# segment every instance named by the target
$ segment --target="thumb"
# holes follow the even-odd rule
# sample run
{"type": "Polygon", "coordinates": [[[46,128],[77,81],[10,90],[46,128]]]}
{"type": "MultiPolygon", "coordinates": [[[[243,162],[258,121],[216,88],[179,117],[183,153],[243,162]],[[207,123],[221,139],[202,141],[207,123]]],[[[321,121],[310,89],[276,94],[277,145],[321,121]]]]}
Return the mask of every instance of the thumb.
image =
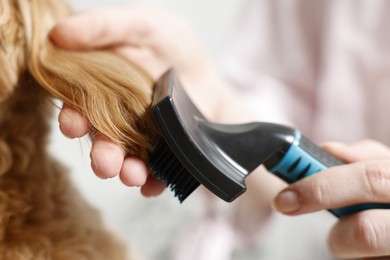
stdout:
{"type": "Polygon", "coordinates": [[[153,22],[153,15],[149,15],[145,14],[145,10],[131,6],[126,6],[121,8],[101,9],[97,9],[77,14],[64,20],[56,26],[50,31],[49,36],[54,43],[60,47],[67,49],[80,50],[87,50],[121,45],[126,44],[141,45],[146,38],[153,22]]]}
{"type": "Polygon", "coordinates": [[[361,141],[350,144],[347,144],[335,142],[328,142],[321,145],[322,148],[334,156],[345,162],[354,162],[363,160],[386,159],[390,158],[390,149],[383,144],[374,140],[367,139],[361,141]]]}

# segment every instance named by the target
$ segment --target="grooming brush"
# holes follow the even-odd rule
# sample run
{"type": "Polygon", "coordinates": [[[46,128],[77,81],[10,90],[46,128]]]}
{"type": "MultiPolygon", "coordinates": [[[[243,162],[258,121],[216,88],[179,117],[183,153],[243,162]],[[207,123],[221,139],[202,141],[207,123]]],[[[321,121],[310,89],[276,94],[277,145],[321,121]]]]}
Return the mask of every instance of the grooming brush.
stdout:
{"type": "MultiPolygon", "coordinates": [[[[181,203],[201,184],[223,200],[231,202],[246,191],[245,178],[259,166],[263,164],[267,170],[289,183],[294,182],[325,169],[342,163],[311,142],[297,130],[283,125],[259,122],[235,125],[218,124],[207,121],[190,99],[175,75],[174,70],[168,70],[159,80],[156,84],[152,104],[152,113],[161,134],[161,138],[157,146],[150,154],[149,166],[157,178],[165,181],[167,187],[171,188],[181,203]]],[[[364,210],[374,208],[390,208],[390,204],[375,203],[361,204],[328,210],[338,217],[364,210]]]]}

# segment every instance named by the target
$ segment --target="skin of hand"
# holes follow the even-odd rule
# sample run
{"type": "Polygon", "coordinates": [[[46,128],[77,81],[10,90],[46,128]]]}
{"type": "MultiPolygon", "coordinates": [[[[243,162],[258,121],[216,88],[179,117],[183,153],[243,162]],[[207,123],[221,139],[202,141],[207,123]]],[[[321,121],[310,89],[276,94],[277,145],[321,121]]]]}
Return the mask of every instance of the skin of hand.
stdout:
{"type": "MultiPolygon", "coordinates": [[[[129,5],[110,9],[97,9],[78,14],[68,18],[53,28],[49,35],[51,39],[57,46],[67,49],[83,51],[102,48],[113,48],[124,56],[137,64],[150,74],[155,80],[170,67],[174,67],[180,79],[194,101],[208,117],[214,117],[213,113],[219,105],[217,101],[211,97],[220,96],[222,101],[225,92],[221,90],[223,85],[201,46],[185,21],[172,15],[141,7],[129,5]],[[210,95],[211,90],[220,94],[210,95]]],[[[125,157],[123,151],[105,136],[98,134],[93,141],[91,152],[91,166],[97,176],[103,178],[111,178],[118,175],[124,184],[130,186],[141,186],[141,193],[147,196],[159,195],[164,189],[163,183],[148,175],[149,171],[144,162],[135,157],[125,157]]],[[[82,137],[87,134],[90,129],[89,124],[85,117],[70,107],[64,106],[59,115],[59,127],[64,135],[70,138],[82,137]]]]}
{"type": "MultiPolygon", "coordinates": [[[[348,164],[330,168],[299,181],[289,186],[279,193],[275,199],[273,205],[276,210],[288,215],[298,215],[324,209],[343,207],[349,205],[371,202],[390,203],[390,149],[382,144],[372,140],[364,140],[350,145],[339,143],[325,143],[322,148],[348,164]]],[[[367,210],[341,218],[335,225],[330,233],[328,243],[330,251],[336,256],[342,258],[366,258],[390,256],[390,210],[377,210],[367,210]]]]}

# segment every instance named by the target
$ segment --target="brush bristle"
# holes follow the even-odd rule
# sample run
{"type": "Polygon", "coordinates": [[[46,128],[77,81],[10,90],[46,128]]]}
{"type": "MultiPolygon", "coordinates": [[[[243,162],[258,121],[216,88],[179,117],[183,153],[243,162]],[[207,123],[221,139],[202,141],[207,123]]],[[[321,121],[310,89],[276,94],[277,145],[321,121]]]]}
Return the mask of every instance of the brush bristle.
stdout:
{"type": "Polygon", "coordinates": [[[166,142],[161,138],[153,152],[150,156],[149,162],[149,166],[155,175],[157,179],[164,180],[166,187],[170,187],[171,191],[173,191],[175,196],[179,199],[180,203],[182,203],[200,184],[186,169],[180,162],[170,148],[166,142]]]}

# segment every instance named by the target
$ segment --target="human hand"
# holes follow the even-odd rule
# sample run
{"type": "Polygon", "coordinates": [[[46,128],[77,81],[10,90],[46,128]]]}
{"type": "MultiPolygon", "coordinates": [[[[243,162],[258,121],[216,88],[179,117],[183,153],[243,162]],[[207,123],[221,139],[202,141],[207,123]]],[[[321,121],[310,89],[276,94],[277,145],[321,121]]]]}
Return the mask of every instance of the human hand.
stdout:
{"type": "MultiPolygon", "coordinates": [[[[136,157],[125,157],[124,151],[116,144],[100,133],[93,137],[93,142],[90,154],[91,160],[91,165],[93,170],[97,176],[103,179],[112,178],[118,175],[123,183],[128,186],[141,186],[141,193],[146,196],[154,196],[160,194],[164,189],[164,184],[153,177],[149,176],[149,172],[147,167],[143,161],[136,157]]],[[[85,117],[71,107],[64,105],[59,115],[59,125],[60,129],[64,135],[70,138],[76,138],[81,137],[89,133],[90,130],[89,123],[85,117]]]]}
{"type": "MultiPolygon", "coordinates": [[[[67,49],[85,51],[103,48],[113,49],[140,66],[156,80],[161,74],[171,66],[175,67],[182,81],[186,81],[188,85],[203,85],[199,83],[203,77],[208,77],[208,82],[212,82],[210,75],[210,65],[201,47],[197,43],[195,37],[183,22],[178,18],[137,7],[128,6],[128,7],[91,11],[71,17],[56,26],[50,33],[51,39],[59,46],[67,49]]],[[[102,178],[110,178],[119,175],[123,183],[129,186],[142,186],[141,191],[144,195],[155,195],[161,192],[164,188],[163,184],[150,177],[148,169],[143,161],[134,157],[124,157],[124,153],[119,146],[115,144],[105,136],[98,133],[93,139],[93,144],[91,152],[91,164],[96,175],[102,178]]],[[[86,135],[90,129],[88,120],[84,116],[68,106],[64,106],[59,115],[60,129],[67,136],[71,138],[80,137],[86,135]]]]}
{"type": "MultiPolygon", "coordinates": [[[[324,149],[341,160],[350,164],[333,167],[299,181],[287,187],[274,199],[274,208],[282,213],[290,215],[297,215],[324,209],[343,207],[349,205],[371,202],[390,203],[390,149],[382,144],[371,140],[366,140],[349,145],[338,143],[328,143],[323,145],[324,149]]],[[[330,251],[336,256],[342,258],[356,258],[386,256],[390,256],[390,210],[366,210],[340,219],[331,231],[328,242],[330,251]]]]}
{"type": "Polygon", "coordinates": [[[72,16],[56,26],[49,35],[55,43],[62,48],[82,51],[105,48],[113,48],[118,52],[147,71],[155,80],[170,67],[174,66],[176,71],[180,76],[181,80],[188,81],[188,85],[202,78],[209,76],[212,65],[205,52],[190,27],[185,20],[171,14],[139,6],[128,5],[109,9],[96,9],[72,16]]]}

